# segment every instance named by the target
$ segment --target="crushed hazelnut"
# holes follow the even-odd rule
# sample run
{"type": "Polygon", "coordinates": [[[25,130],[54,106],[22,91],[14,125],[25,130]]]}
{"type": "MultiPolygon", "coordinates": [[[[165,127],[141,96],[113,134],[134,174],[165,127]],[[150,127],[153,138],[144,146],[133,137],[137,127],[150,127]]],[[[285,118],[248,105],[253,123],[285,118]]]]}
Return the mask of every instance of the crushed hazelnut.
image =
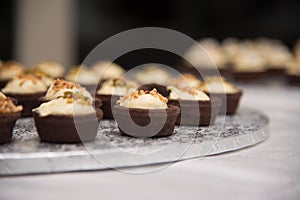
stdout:
{"type": "MultiPolygon", "coordinates": [[[[130,97],[135,99],[141,96],[141,95],[148,94],[149,94],[155,97],[158,97],[162,102],[167,103],[168,101],[169,100],[160,94],[160,92],[159,94],[155,88],[154,89],[150,91],[146,91],[142,90],[132,92],[130,95],[130,97]]],[[[125,99],[129,98],[127,97],[123,98],[125,99]]]]}
{"type": "Polygon", "coordinates": [[[92,103],[91,99],[83,95],[82,93],[78,92],[73,93],[72,91],[66,91],[62,97],[58,97],[61,98],[62,98],[66,99],[68,104],[73,103],[73,101],[74,101],[79,104],[86,105],[91,105],[92,103]]]}
{"type": "Polygon", "coordinates": [[[18,112],[22,110],[24,108],[21,106],[15,106],[10,98],[8,96],[7,98],[5,97],[0,96],[0,114],[5,114],[18,112]]]}
{"type": "Polygon", "coordinates": [[[57,92],[58,91],[62,89],[62,88],[69,89],[78,88],[82,87],[78,84],[73,82],[66,81],[61,79],[57,79],[54,83],[53,82],[52,89],[57,92]]]}
{"type": "Polygon", "coordinates": [[[17,79],[21,80],[19,84],[21,86],[27,81],[31,81],[32,83],[37,84],[38,81],[43,81],[43,80],[42,76],[31,74],[24,74],[17,76],[13,79],[17,79]]]}

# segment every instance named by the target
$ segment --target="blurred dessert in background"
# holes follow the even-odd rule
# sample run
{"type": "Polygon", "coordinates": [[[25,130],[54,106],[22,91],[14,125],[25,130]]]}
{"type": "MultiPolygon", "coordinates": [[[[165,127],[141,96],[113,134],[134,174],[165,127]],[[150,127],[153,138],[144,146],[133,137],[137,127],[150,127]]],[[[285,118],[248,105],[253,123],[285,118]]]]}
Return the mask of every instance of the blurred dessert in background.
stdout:
{"type": "Polygon", "coordinates": [[[11,60],[12,61],[1,62],[0,69],[0,89],[4,87],[13,77],[24,73],[25,70],[23,66],[19,63],[15,61],[11,60]]]}
{"type": "Polygon", "coordinates": [[[282,41],[266,38],[260,38],[256,40],[255,39],[255,44],[258,51],[263,57],[265,61],[265,68],[269,75],[277,75],[284,74],[287,68],[287,63],[291,60],[293,56],[291,52],[288,47],[281,42],[282,41]]]}
{"type": "Polygon", "coordinates": [[[189,87],[194,88],[198,88],[200,86],[201,82],[201,80],[194,75],[190,73],[182,73],[182,74],[175,77],[169,82],[169,85],[173,85],[180,88],[189,87]]]}
{"type": "Polygon", "coordinates": [[[85,65],[78,65],[80,66],[76,66],[70,69],[65,76],[65,80],[73,82],[78,83],[83,86],[87,88],[87,90],[94,94],[97,88],[98,83],[100,78],[95,71],[85,65]]]}
{"type": "Polygon", "coordinates": [[[28,117],[32,116],[32,109],[40,105],[39,98],[42,96],[46,93],[48,87],[45,82],[44,82],[42,77],[36,75],[30,74],[25,74],[23,75],[15,76],[12,80],[8,82],[4,88],[2,90],[3,93],[8,96],[17,99],[18,103],[18,104],[23,106],[22,115],[22,117],[28,117]]]}
{"type": "Polygon", "coordinates": [[[225,51],[224,50],[218,40],[211,38],[203,38],[197,42],[201,45],[200,49],[198,44],[193,46],[189,49],[187,51],[184,55],[185,61],[183,62],[184,72],[189,72],[193,74],[198,77],[199,75],[199,70],[201,74],[201,76],[212,75],[218,75],[218,69],[221,73],[225,74],[229,72],[227,71],[229,70],[227,66],[228,58],[225,51]]]}
{"type": "Polygon", "coordinates": [[[134,79],[138,82],[142,84],[153,83],[164,85],[169,84],[167,83],[171,80],[172,76],[167,69],[162,66],[158,64],[146,64],[140,69],[136,73],[134,79]]]}
{"type": "Polygon", "coordinates": [[[105,61],[100,61],[92,65],[92,69],[96,72],[99,77],[99,80],[102,82],[108,79],[114,79],[122,77],[122,76],[126,71],[119,65],[113,62],[108,61],[104,60],[105,61]]]}
{"type": "Polygon", "coordinates": [[[232,71],[233,75],[236,80],[245,80],[250,81],[262,78],[264,77],[265,73],[266,62],[264,58],[259,52],[253,42],[249,40],[245,40],[240,43],[238,52],[231,58],[232,67],[232,71]]]}
{"type": "Polygon", "coordinates": [[[61,78],[63,77],[65,72],[65,68],[60,64],[58,62],[52,61],[43,61],[38,63],[31,69],[32,73],[41,74],[43,74],[49,77],[54,78],[61,78]]]}

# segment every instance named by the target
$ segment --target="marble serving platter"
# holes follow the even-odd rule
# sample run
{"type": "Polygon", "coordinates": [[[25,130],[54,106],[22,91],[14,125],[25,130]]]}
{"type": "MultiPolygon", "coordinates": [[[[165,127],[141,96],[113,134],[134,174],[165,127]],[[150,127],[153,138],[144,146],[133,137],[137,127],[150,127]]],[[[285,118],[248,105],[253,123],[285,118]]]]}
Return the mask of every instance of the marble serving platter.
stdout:
{"type": "Polygon", "coordinates": [[[250,109],[241,109],[235,116],[218,116],[215,125],[208,127],[189,127],[181,126],[175,128],[175,134],[173,136],[162,138],[136,138],[120,135],[115,121],[111,120],[102,120],[100,124],[97,137],[95,141],[83,144],[53,144],[40,142],[32,118],[19,119],[16,124],[14,131],[13,142],[0,145],[0,176],[45,173],[64,172],[94,170],[101,170],[113,168],[118,169],[155,164],[170,163],[181,160],[207,156],[236,150],[257,144],[267,139],[269,135],[269,121],[268,117],[257,111],[250,109]]]}

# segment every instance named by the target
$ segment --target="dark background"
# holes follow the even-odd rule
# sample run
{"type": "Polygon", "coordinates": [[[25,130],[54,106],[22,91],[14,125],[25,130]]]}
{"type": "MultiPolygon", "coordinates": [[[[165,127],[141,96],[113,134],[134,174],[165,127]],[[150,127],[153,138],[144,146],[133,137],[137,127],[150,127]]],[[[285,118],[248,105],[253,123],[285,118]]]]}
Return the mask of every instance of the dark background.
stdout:
{"type": "MultiPolygon", "coordinates": [[[[202,37],[213,37],[221,40],[227,37],[249,38],[264,37],[269,37],[281,40],[291,47],[300,35],[300,1],[283,1],[275,0],[271,1],[249,0],[240,1],[228,0],[213,0],[205,1],[193,0],[189,1],[171,0],[153,0],[149,1],[133,0],[74,0],[78,5],[78,27],[77,35],[78,39],[78,50],[77,63],[81,62],[88,53],[99,43],[109,37],[117,33],[133,28],[148,26],[156,26],[174,29],[188,35],[194,39],[198,39],[202,37]]],[[[15,1],[1,1],[0,6],[1,10],[0,15],[0,59],[4,60],[13,59],[13,46],[15,1]]],[[[134,57],[138,59],[136,55],[140,55],[145,58],[150,55],[163,59],[168,60],[168,55],[155,54],[154,50],[150,53],[146,53],[136,52],[135,56],[127,55],[127,58],[134,57]]],[[[119,63],[127,65],[131,59],[120,59],[119,63]]]]}

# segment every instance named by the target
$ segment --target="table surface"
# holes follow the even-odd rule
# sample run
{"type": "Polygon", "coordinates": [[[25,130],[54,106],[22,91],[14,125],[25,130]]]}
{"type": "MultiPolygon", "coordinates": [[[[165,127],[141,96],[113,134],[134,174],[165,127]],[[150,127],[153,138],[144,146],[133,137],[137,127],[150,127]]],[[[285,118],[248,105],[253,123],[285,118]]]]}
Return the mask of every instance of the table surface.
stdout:
{"type": "Polygon", "coordinates": [[[41,199],[45,200],[54,198],[65,199],[149,199],[224,199],[300,199],[300,117],[300,88],[294,87],[286,87],[275,84],[267,85],[241,85],[245,92],[242,101],[241,106],[259,109],[268,115],[271,121],[271,133],[267,141],[252,147],[229,153],[197,159],[193,159],[174,163],[168,166],[152,166],[128,169],[133,172],[148,171],[148,173],[135,174],[116,170],[39,175],[0,177],[0,199],[41,199]]]}

